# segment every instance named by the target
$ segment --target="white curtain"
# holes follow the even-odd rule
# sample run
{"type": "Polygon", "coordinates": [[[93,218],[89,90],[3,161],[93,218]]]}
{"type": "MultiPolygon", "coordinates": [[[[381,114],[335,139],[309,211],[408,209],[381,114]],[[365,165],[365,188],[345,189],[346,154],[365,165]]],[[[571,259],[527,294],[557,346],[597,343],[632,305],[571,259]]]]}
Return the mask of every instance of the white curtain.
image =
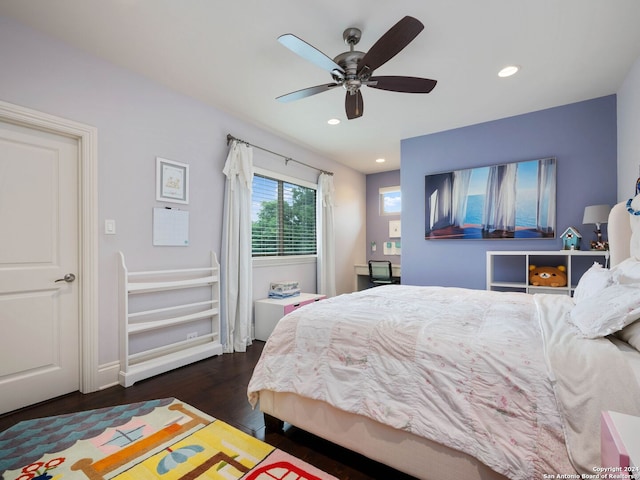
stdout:
{"type": "Polygon", "coordinates": [[[452,225],[460,227],[464,227],[464,221],[466,214],[468,193],[472,170],[470,169],[463,170],[458,170],[453,172],[452,214],[452,225]]]}
{"type": "Polygon", "coordinates": [[[446,225],[451,226],[453,186],[452,176],[448,175],[444,180],[441,190],[439,194],[439,209],[438,211],[439,217],[436,221],[446,220],[446,225]]]}
{"type": "Polygon", "coordinates": [[[552,233],[554,228],[555,222],[556,172],[554,159],[544,159],[539,161],[538,170],[538,192],[537,215],[536,221],[538,231],[548,233],[552,233]]]}
{"type": "Polygon", "coordinates": [[[510,164],[494,166],[490,167],[486,190],[483,226],[483,230],[490,231],[496,230],[511,231],[515,231],[516,201],[516,189],[517,163],[510,163],[510,164]]]}
{"type": "Polygon", "coordinates": [[[453,206],[453,173],[448,173],[444,174],[440,174],[433,178],[433,191],[429,196],[429,227],[425,234],[429,234],[432,231],[451,226],[453,219],[452,217],[454,213],[452,210],[453,206]]]}
{"type": "Polygon", "coordinates": [[[429,231],[433,230],[435,225],[439,218],[438,214],[439,208],[439,190],[435,189],[431,195],[429,201],[430,214],[429,221],[429,231]]]}
{"type": "Polygon", "coordinates": [[[245,352],[247,346],[251,344],[252,295],[251,199],[252,195],[253,167],[252,160],[253,152],[252,147],[234,140],[231,145],[223,172],[226,177],[224,203],[221,262],[221,337],[225,353],[245,352]]]}
{"type": "Polygon", "coordinates": [[[331,174],[321,173],[318,180],[317,223],[318,232],[317,259],[317,285],[318,293],[331,297],[336,295],[335,274],[335,247],[334,224],[334,215],[333,211],[334,203],[334,190],[333,177],[331,174]]]}

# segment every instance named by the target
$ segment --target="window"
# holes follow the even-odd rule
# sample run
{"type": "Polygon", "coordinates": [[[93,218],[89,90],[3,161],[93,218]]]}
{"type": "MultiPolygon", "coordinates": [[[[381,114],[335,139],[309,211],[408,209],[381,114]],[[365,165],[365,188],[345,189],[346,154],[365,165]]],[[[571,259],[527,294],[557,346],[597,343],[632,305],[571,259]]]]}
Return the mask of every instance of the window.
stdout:
{"type": "Polygon", "coordinates": [[[401,192],[399,186],[395,186],[391,187],[379,188],[380,206],[380,215],[399,215],[401,212],[401,192]]]}
{"type": "Polygon", "coordinates": [[[315,255],[317,251],[316,246],[316,188],[313,184],[304,185],[298,184],[306,182],[271,177],[261,174],[254,174],[252,193],[252,252],[254,257],[263,256],[315,255]]]}

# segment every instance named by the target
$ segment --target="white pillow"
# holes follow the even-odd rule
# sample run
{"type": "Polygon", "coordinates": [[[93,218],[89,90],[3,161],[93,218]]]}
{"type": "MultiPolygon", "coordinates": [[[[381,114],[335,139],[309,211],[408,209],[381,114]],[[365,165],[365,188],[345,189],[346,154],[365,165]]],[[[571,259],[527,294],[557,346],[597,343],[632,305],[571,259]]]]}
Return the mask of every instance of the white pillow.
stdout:
{"type": "Polygon", "coordinates": [[[616,334],[617,337],[626,342],[640,352],[640,322],[636,321],[628,325],[618,332],[616,334]]]}
{"type": "Polygon", "coordinates": [[[640,283],[640,261],[632,257],[626,259],[611,269],[612,276],[615,283],[625,284],[640,283]]]}
{"type": "Polygon", "coordinates": [[[576,303],[597,294],[613,283],[612,274],[610,270],[603,267],[600,263],[595,262],[583,275],[580,279],[575,289],[573,298],[576,303]]]}
{"type": "Polygon", "coordinates": [[[584,337],[591,338],[603,337],[618,331],[627,325],[640,318],[640,285],[615,284],[605,288],[597,294],[582,300],[573,307],[569,314],[569,321],[575,325],[580,330],[584,337]]]}

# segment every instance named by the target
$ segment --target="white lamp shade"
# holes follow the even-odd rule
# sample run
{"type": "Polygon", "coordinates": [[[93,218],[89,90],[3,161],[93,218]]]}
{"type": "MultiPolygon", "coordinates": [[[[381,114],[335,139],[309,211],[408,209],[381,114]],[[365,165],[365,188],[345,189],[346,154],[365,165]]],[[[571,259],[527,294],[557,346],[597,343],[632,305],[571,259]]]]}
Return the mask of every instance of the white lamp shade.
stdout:
{"type": "Polygon", "coordinates": [[[594,205],[585,207],[583,220],[583,224],[602,224],[608,222],[608,218],[611,208],[609,205],[594,205]]]}

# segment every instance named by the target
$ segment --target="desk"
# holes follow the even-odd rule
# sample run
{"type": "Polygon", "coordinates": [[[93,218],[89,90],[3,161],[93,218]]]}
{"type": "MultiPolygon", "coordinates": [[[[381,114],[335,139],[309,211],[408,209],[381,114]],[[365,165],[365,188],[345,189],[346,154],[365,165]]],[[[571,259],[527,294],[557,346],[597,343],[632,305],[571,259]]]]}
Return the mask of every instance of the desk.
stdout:
{"type": "MultiPolygon", "coordinates": [[[[369,287],[369,273],[368,264],[354,264],[355,276],[354,291],[358,291],[363,290],[369,287]]],[[[400,279],[401,275],[401,266],[399,265],[392,264],[392,274],[394,278],[400,279]]]]}

